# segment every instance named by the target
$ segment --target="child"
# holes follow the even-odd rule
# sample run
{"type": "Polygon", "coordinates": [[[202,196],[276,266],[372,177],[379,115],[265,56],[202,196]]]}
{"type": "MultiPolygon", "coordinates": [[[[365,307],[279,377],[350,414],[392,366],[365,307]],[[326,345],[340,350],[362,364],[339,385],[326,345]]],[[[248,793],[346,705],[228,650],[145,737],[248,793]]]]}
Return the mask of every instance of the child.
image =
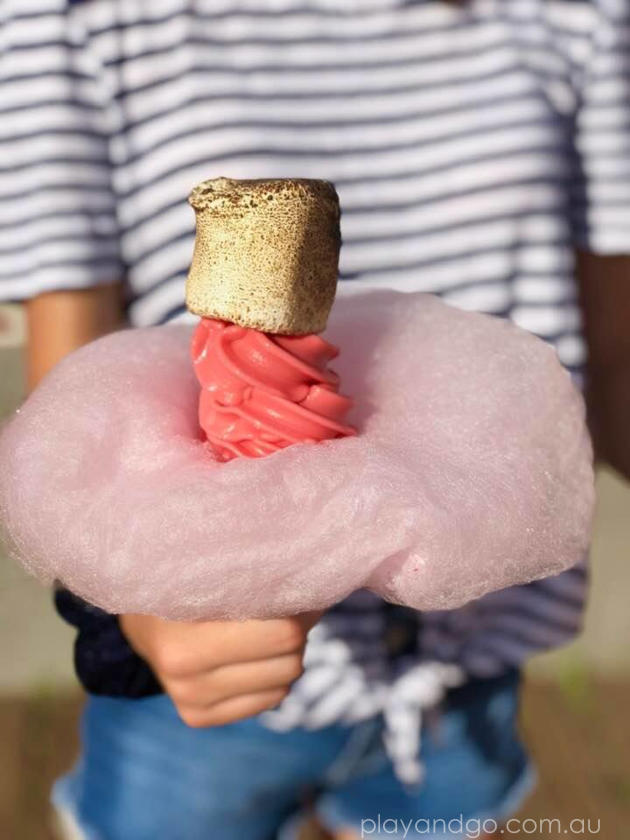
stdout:
{"type": "MultiPolygon", "coordinates": [[[[593,422],[603,457],[630,474],[629,311],[630,173],[630,14],[622,0],[428,2],[417,0],[5,0],[2,16],[0,126],[7,166],[0,186],[5,234],[0,278],[4,299],[27,299],[31,386],[65,353],[120,324],[123,311],[130,324],[140,326],[184,319],[183,282],[192,250],[193,216],[184,199],[192,185],[206,178],[314,177],[334,181],[342,203],[341,294],[350,284],[436,292],[454,305],[505,316],[547,340],[580,383],[586,359],[574,276],[579,277],[590,358],[593,422]]],[[[358,593],[323,616],[306,641],[317,615],[265,622],[185,624],[132,615],[109,616],[59,591],[55,597],[61,614],[78,628],[77,673],[91,694],[83,721],[83,756],[74,771],[54,787],[54,805],[71,836],[109,840],[258,840],[293,835],[291,821],[308,793],[322,826],[339,838],[366,836],[476,836],[492,832],[517,809],[531,786],[532,771],[516,731],[519,673],[528,656],[570,640],[579,629],[587,582],[583,565],[555,578],[494,594],[457,611],[421,615],[390,607],[368,593],[358,593]]]]}

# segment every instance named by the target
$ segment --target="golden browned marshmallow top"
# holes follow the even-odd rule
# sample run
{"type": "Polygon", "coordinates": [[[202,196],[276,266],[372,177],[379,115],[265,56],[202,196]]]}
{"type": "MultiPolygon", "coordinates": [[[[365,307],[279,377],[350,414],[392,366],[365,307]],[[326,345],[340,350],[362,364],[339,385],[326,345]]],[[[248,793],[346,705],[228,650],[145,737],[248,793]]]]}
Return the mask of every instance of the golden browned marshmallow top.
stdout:
{"type": "Polygon", "coordinates": [[[340,240],[338,196],[330,182],[307,179],[241,180],[219,178],[201,183],[190,194],[189,201],[195,211],[197,227],[194,252],[186,286],[186,302],[189,310],[201,316],[218,318],[266,332],[294,335],[321,332],[325,327],[336,289],[340,240]]]}

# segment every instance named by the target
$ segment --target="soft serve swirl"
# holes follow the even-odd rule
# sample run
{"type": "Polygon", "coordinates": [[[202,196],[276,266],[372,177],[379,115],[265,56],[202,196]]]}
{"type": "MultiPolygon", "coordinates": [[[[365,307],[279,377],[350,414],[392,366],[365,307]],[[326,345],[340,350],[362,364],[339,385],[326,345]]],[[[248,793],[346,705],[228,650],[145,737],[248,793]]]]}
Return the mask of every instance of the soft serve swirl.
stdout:
{"type": "Polygon", "coordinates": [[[258,457],[270,454],[298,442],[314,442],[356,434],[356,430],[343,422],[353,402],[339,392],[339,377],[326,366],[338,353],[338,349],[317,335],[291,336],[271,335],[216,319],[202,318],[194,332],[191,350],[196,375],[202,388],[199,405],[199,422],[210,446],[220,460],[227,461],[237,456],[258,457]]]}

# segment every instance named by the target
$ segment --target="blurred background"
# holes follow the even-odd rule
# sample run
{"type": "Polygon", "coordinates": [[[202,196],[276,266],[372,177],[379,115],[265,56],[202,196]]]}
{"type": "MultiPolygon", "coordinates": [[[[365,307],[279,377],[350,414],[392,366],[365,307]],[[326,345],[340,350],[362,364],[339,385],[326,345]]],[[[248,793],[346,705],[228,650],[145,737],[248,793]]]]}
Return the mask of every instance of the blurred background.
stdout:
{"type": "MultiPolygon", "coordinates": [[[[601,470],[598,477],[598,507],[592,556],[593,584],[584,635],[576,643],[554,654],[538,657],[529,668],[522,720],[523,731],[539,766],[540,784],[521,816],[558,818],[567,822],[576,817],[601,822],[601,838],[619,840],[630,835],[630,608],[630,487],[611,473],[601,470]]],[[[82,700],[71,670],[73,633],[54,613],[49,594],[4,557],[0,557],[0,745],[3,772],[0,787],[0,840],[49,840],[47,796],[52,780],[73,761],[77,742],[77,722],[82,700]]],[[[24,326],[20,306],[0,306],[0,415],[12,413],[23,397],[23,356],[24,326]]]]}

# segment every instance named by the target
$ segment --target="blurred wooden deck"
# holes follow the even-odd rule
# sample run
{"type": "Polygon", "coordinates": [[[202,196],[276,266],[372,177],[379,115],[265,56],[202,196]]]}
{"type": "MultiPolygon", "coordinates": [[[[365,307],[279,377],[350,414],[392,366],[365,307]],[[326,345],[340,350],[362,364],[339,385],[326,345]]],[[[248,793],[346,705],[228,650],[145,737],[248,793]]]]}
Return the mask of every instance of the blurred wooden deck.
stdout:
{"type": "MultiPolygon", "coordinates": [[[[525,696],[523,728],[540,773],[540,785],[520,816],[536,818],[558,818],[568,825],[573,818],[590,819],[592,827],[601,822],[600,840],[626,840],[630,832],[630,682],[601,680],[597,682],[582,681],[562,688],[554,684],[528,683],[525,696]]],[[[53,840],[49,828],[48,792],[53,779],[71,763],[77,748],[76,721],[81,701],[76,695],[53,695],[34,699],[0,699],[0,741],[2,753],[0,785],[0,839],[5,840],[53,840]]],[[[557,840],[567,834],[532,834],[531,823],[522,834],[510,833],[510,837],[541,837],[557,840]]],[[[318,840],[313,833],[308,840],[318,840]]]]}

